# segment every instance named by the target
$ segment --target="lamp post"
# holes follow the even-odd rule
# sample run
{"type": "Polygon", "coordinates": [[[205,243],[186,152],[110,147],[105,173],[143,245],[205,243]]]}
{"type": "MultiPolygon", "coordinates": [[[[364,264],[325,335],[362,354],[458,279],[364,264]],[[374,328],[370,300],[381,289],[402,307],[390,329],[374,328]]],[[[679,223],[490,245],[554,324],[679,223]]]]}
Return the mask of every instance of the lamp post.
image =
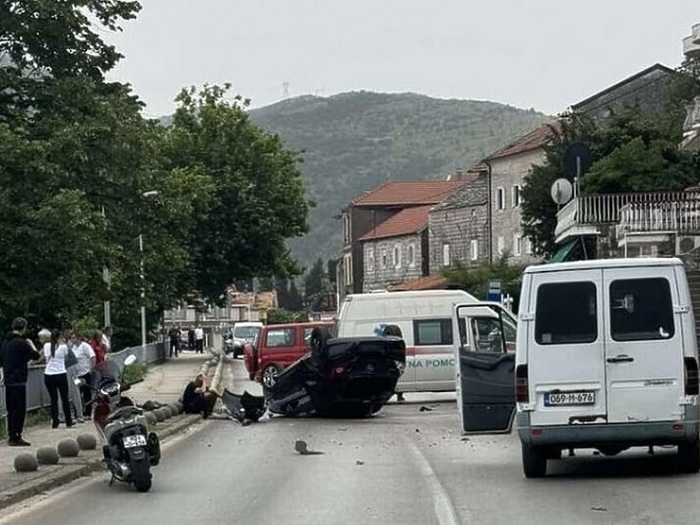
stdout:
{"type": "MultiPolygon", "coordinates": [[[[144,266],[143,243],[143,234],[139,233],[140,266],[141,292],[141,346],[145,348],[147,341],[146,318],[145,293],[145,279],[144,266]]],[[[160,193],[156,190],[152,190],[142,193],[143,197],[148,198],[157,196],[160,193]]]]}

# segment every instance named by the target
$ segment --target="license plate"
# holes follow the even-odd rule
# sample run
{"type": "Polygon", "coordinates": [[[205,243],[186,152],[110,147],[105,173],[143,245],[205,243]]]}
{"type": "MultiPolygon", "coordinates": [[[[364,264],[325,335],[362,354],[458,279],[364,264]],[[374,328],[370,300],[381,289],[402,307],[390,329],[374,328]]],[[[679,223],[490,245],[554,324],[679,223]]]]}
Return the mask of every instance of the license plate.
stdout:
{"type": "Polygon", "coordinates": [[[588,405],[593,405],[596,401],[596,394],[592,391],[587,392],[574,392],[552,393],[545,393],[544,400],[544,405],[549,407],[554,406],[588,405]]]}
{"type": "Polygon", "coordinates": [[[125,448],[131,448],[141,446],[147,446],[146,436],[139,434],[137,435],[125,436],[123,439],[123,444],[125,448]]]}

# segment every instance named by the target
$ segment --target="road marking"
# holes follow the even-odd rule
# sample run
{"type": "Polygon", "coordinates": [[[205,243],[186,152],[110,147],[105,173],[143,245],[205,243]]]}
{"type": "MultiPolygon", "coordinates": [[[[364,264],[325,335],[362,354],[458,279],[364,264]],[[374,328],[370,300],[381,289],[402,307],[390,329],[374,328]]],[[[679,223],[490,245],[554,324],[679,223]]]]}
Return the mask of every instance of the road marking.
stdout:
{"type": "MultiPolygon", "coordinates": [[[[445,489],[428,460],[417,446],[413,442],[409,442],[409,448],[428,486],[434,506],[436,517],[440,525],[457,525],[461,524],[448,493],[445,489]]],[[[467,521],[471,523],[472,519],[467,521]]]]}

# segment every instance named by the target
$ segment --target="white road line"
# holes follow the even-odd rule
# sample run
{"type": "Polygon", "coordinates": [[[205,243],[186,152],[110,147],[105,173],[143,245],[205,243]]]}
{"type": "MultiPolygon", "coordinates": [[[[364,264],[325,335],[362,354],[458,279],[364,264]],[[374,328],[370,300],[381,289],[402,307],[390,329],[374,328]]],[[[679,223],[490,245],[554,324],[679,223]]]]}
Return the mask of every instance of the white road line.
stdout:
{"type": "MultiPolygon", "coordinates": [[[[409,443],[409,448],[419,468],[421,473],[427,484],[433,501],[436,517],[440,525],[458,525],[461,523],[455,510],[449,495],[443,486],[428,460],[417,446],[408,439],[409,443]]],[[[471,518],[468,522],[472,522],[471,518]]]]}

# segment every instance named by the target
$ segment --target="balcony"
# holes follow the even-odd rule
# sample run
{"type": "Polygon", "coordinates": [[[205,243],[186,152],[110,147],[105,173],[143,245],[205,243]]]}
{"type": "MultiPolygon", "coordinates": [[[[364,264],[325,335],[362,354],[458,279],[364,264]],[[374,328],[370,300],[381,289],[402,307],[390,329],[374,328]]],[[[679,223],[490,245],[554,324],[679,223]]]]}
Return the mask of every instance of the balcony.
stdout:
{"type": "Polygon", "coordinates": [[[700,227],[700,193],[687,192],[661,192],[610,194],[593,195],[576,197],[568,203],[558,212],[555,233],[556,242],[560,243],[569,238],[582,235],[600,235],[600,226],[616,226],[618,230],[624,226],[626,232],[637,231],[682,231],[688,234],[694,228],[700,227]]]}
{"type": "Polygon", "coordinates": [[[700,23],[693,26],[691,35],[683,39],[683,51],[687,58],[700,58],[700,23]]]}

